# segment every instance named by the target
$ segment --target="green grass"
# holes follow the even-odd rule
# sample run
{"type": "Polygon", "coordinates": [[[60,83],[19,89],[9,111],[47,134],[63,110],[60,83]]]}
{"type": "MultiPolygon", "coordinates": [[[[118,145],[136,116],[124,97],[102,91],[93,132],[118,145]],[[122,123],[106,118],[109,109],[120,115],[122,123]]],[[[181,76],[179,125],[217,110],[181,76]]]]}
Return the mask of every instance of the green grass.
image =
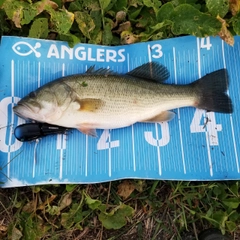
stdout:
{"type": "Polygon", "coordinates": [[[214,227],[220,229],[224,234],[228,234],[234,239],[239,239],[240,235],[239,192],[239,181],[225,182],[191,182],[124,180],[107,183],[90,185],[53,185],[6,189],[0,189],[0,239],[126,239],[197,239],[198,233],[207,228],[214,227]]]}
{"type": "MultiPolygon", "coordinates": [[[[240,239],[240,208],[239,181],[219,182],[189,182],[130,180],[90,185],[53,185],[6,189],[0,189],[0,239],[99,239],[118,239],[123,240],[138,239],[151,240],[164,239],[197,239],[198,233],[207,228],[214,227],[219,229],[225,234],[229,234],[232,239],[240,239]]],[[[22,36],[48,39],[67,40],[71,46],[79,42],[109,45],[115,45],[169,38],[188,34],[200,37],[220,35],[228,44],[233,44],[233,35],[240,34],[240,15],[237,1],[231,1],[230,6],[228,0],[176,0],[169,1],[147,0],[79,0],[73,1],[0,0],[0,35],[22,36]]]]}

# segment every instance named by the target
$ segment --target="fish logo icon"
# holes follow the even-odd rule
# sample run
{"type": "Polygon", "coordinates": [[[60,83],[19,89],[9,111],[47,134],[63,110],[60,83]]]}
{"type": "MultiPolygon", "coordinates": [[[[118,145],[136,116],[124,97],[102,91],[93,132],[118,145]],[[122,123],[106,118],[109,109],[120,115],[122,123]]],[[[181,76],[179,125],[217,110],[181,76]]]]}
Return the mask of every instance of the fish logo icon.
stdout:
{"type": "Polygon", "coordinates": [[[36,49],[41,47],[41,45],[38,41],[33,48],[29,43],[22,41],[20,42],[18,42],[13,45],[12,48],[15,53],[21,56],[27,56],[33,53],[34,53],[37,58],[41,57],[41,53],[36,50],[36,49]]]}

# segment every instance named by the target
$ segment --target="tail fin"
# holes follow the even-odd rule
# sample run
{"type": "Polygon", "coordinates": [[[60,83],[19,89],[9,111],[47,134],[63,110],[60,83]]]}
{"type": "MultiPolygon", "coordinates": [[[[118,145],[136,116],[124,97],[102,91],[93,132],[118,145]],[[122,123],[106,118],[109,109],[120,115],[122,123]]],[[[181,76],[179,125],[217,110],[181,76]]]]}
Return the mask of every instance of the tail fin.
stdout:
{"type": "Polygon", "coordinates": [[[223,113],[232,113],[233,111],[233,107],[232,102],[228,95],[226,93],[228,86],[229,82],[228,78],[228,74],[226,69],[220,69],[207,75],[196,81],[192,83],[198,94],[199,98],[199,100],[196,106],[197,108],[204,109],[208,111],[218,112],[223,113]]]}

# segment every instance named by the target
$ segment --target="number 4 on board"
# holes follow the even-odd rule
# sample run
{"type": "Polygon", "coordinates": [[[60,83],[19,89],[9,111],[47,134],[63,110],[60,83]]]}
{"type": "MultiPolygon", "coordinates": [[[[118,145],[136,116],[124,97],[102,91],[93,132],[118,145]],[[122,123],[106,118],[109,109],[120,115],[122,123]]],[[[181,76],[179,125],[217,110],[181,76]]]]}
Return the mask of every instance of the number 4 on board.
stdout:
{"type": "Polygon", "coordinates": [[[210,37],[205,37],[207,38],[201,38],[200,47],[202,49],[203,49],[206,48],[204,49],[211,50],[209,49],[213,46],[212,45],[210,42],[210,37]]]}
{"type": "Polygon", "coordinates": [[[190,127],[191,134],[192,133],[206,132],[208,133],[209,145],[211,146],[215,146],[219,145],[218,140],[218,132],[221,131],[222,131],[222,125],[216,123],[215,114],[212,112],[210,112],[206,113],[205,110],[202,110],[196,109],[190,127]],[[204,118],[206,123],[205,124],[201,124],[201,120],[204,118]]]}

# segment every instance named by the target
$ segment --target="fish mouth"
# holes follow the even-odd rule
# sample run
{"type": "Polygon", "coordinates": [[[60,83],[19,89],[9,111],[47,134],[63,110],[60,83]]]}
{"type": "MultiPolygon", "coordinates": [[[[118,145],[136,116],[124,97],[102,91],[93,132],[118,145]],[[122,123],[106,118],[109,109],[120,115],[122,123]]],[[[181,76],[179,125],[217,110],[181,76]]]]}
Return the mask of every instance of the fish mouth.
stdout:
{"type": "Polygon", "coordinates": [[[13,107],[13,110],[16,115],[24,119],[29,120],[35,120],[30,116],[34,115],[34,113],[32,109],[28,106],[24,104],[18,103],[17,105],[13,107]]]}

